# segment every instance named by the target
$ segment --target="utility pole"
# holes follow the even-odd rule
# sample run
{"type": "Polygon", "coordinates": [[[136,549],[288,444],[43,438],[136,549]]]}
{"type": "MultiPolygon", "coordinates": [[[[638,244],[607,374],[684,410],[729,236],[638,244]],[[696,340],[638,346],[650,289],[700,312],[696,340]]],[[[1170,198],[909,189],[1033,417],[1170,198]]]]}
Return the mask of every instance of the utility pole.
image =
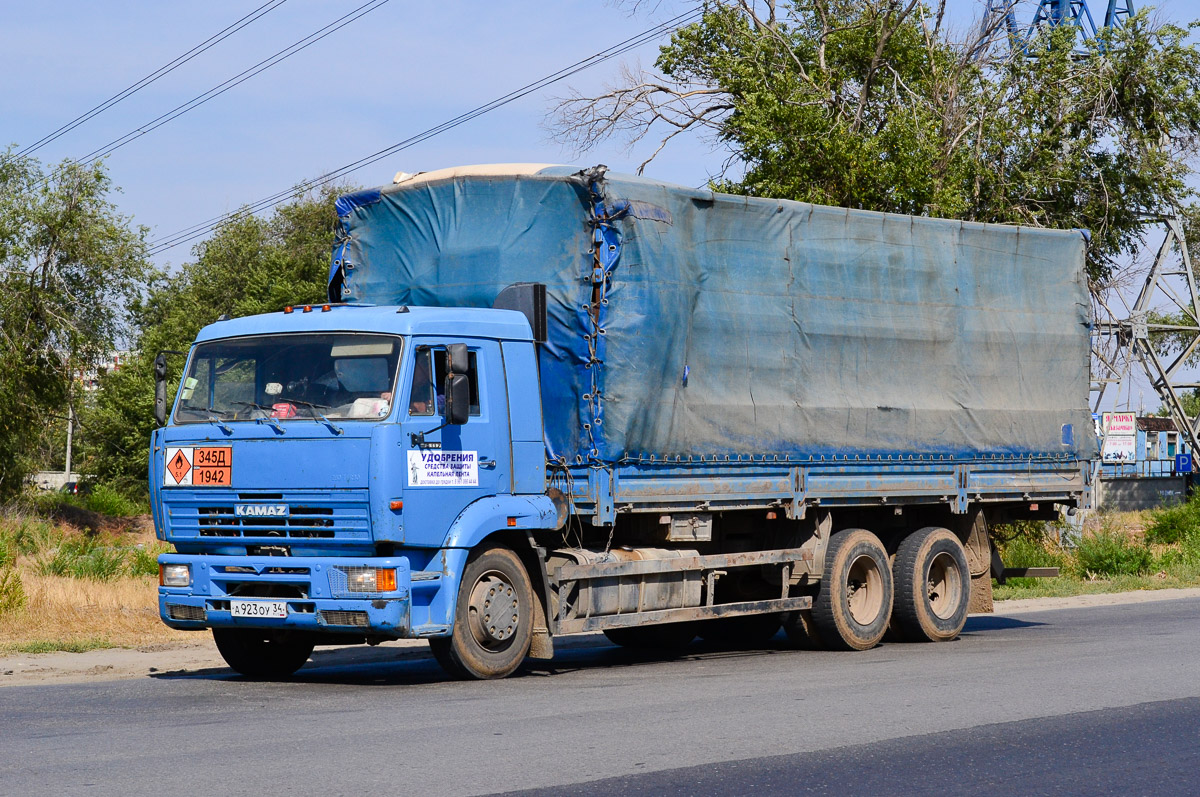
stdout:
{"type": "Polygon", "coordinates": [[[70,481],[72,472],[72,456],[74,419],[73,404],[68,396],[68,422],[66,443],[65,476],[66,481],[70,481]]]}

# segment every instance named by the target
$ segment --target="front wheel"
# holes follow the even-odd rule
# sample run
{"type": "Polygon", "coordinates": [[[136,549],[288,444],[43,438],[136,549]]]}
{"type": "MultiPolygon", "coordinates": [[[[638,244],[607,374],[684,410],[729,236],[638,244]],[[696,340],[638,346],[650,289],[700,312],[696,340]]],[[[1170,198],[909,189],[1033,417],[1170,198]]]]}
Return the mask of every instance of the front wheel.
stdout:
{"type": "Polygon", "coordinates": [[[834,534],[830,539],[826,553],[824,571],[812,611],[812,619],[822,641],[830,646],[844,649],[865,650],[877,645],[887,630],[893,603],[893,583],[887,552],[878,538],[865,529],[847,529],[834,534]]]}
{"type": "Polygon", "coordinates": [[[315,646],[313,638],[306,634],[294,632],[239,628],[213,628],[212,632],[217,648],[228,665],[240,674],[253,677],[278,678],[290,676],[307,661],[315,646]]]}
{"type": "Polygon", "coordinates": [[[527,572],[515,553],[505,547],[493,547],[471,556],[464,571],[459,591],[454,628],[450,637],[429,639],[434,657],[451,675],[466,679],[491,679],[502,678],[514,672],[524,660],[530,648],[533,623],[533,593],[527,572]]]}
{"type": "Polygon", "coordinates": [[[896,591],[894,621],[904,639],[911,641],[949,641],[958,636],[965,624],[970,600],[970,572],[965,550],[957,537],[947,529],[927,526],[911,534],[901,542],[894,563],[896,591]]]}

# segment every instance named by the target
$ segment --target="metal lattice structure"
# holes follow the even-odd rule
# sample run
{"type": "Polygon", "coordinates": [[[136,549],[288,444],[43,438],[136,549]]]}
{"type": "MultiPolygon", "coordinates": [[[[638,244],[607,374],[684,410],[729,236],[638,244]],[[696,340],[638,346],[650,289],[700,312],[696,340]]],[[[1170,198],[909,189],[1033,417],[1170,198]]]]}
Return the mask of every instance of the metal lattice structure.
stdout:
{"type": "Polygon", "coordinates": [[[1109,387],[1129,378],[1134,362],[1139,363],[1172,419],[1192,451],[1200,451],[1200,417],[1188,417],[1181,400],[1181,391],[1200,388],[1195,376],[1188,374],[1188,364],[1200,347],[1200,297],[1180,219],[1172,216],[1147,221],[1162,224],[1166,233],[1133,305],[1127,304],[1118,287],[1093,292],[1094,316],[1092,387],[1094,397],[1093,412],[1098,411],[1109,387]],[[1120,302],[1119,312],[1115,312],[1111,304],[1120,302]]]}
{"type": "MultiPolygon", "coordinates": [[[[1105,29],[1123,24],[1135,11],[1133,0],[1108,0],[1101,23],[1097,23],[1086,0],[1037,0],[1031,20],[1023,32],[1015,14],[1021,0],[986,0],[985,12],[981,22],[981,37],[990,40],[992,33],[1002,30],[1006,31],[1010,46],[1014,52],[1027,53],[1029,43],[1038,31],[1066,25],[1075,29],[1077,43],[1095,38],[1105,29]]],[[[1080,49],[1080,54],[1086,53],[1080,49]]]]}

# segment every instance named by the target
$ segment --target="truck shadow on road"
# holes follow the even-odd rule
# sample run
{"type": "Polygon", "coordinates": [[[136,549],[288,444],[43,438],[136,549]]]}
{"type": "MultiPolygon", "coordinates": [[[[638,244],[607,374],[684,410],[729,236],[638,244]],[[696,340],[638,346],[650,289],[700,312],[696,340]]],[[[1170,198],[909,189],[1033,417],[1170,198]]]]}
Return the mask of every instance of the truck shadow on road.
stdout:
{"type": "MultiPolygon", "coordinates": [[[[597,634],[565,638],[559,642],[555,657],[552,661],[529,660],[511,679],[564,677],[570,674],[636,667],[649,667],[688,661],[709,662],[782,656],[796,659],[797,666],[807,660],[826,663],[832,658],[852,657],[851,661],[865,666],[885,664],[899,657],[933,652],[933,646],[886,641],[872,651],[851,654],[818,650],[809,645],[792,643],[782,632],[766,643],[750,646],[719,645],[699,640],[678,651],[638,650],[619,647],[597,634]]],[[[309,662],[288,681],[294,684],[409,686],[455,683],[438,665],[427,647],[357,647],[317,649],[309,662]]],[[[1046,625],[1008,617],[987,615],[970,617],[959,639],[946,644],[953,646],[1000,631],[1046,625]]],[[[163,680],[184,679],[218,679],[236,682],[253,682],[261,680],[240,676],[228,668],[198,669],[156,673],[152,677],[163,680]]]]}

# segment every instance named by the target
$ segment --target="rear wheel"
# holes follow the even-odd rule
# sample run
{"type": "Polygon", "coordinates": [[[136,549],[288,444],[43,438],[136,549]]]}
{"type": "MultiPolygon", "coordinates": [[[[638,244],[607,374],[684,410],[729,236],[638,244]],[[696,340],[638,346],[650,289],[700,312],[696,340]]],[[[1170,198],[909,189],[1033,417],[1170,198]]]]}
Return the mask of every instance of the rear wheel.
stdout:
{"type": "Polygon", "coordinates": [[[307,661],[315,646],[313,638],[309,635],[295,632],[237,628],[213,628],[212,632],[217,648],[228,665],[240,674],[253,677],[286,677],[294,673],[307,661]]]}
{"type": "Polygon", "coordinates": [[[944,528],[926,527],[911,534],[901,542],[893,565],[896,588],[894,623],[905,639],[911,641],[948,641],[958,636],[966,621],[970,596],[970,573],[965,550],[956,535],[944,528]]]}
{"type": "Polygon", "coordinates": [[[813,622],[823,642],[834,648],[865,650],[877,645],[887,630],[893,602],[893,583],[886,550],[875,535],[863,529],[847,529],[832,535],[826,552],[824,572],[812,611],[813,622]]]}
{"type": "Polygon", "coordinates": [[[690,622],[683,623],[670,623],[624,628],[607,629],[602,632],[612,642],[620,646],[635,649],[672,651],[684,648],[692,642],[696,635],[695,624],[690,622]]]}
{"type": "Polygon", "coordinates": [[[430,639],[431,649],[436,659],[451,675],[466,679],[492,679],[505,677],[515,671],[525,659],[531,645],[533,622],[533,602],[532,589],[526,570],[514,552],[505,547],[494,547],[480,552],[469,559],[460,586],[454,627],[451,637],[430,639]]]}

